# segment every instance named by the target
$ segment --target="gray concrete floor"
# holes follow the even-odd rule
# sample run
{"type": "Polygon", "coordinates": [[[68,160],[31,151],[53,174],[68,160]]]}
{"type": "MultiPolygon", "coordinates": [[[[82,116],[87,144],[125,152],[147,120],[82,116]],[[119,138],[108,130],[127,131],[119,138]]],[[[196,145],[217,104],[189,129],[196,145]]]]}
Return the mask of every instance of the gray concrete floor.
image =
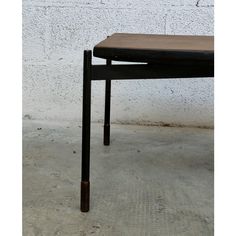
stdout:
{"type": "Polygon", "coordinates": [[[128,125],[112,125],[111,132],[111,146],[105,148],[102,144],[102,124],[95,124],[92,127],[91,152],[91,209],[89,213],[81,213],[79,209],[80,193],[81,130],[79,124],[66,122],[47,122],[27,120],[24,124],[23,135],[23,226],[24,236],[56,236],[61,235],[65,236],[106,235],[112,236],[125,235],[130,236],[134,235],[147,236],[157,235],[164,236],[184,235],[189,236],[208,236],[213,235],[213,186],[214,182],[213,175],[213,130],[192,128],[151,127],[128,125]]]}

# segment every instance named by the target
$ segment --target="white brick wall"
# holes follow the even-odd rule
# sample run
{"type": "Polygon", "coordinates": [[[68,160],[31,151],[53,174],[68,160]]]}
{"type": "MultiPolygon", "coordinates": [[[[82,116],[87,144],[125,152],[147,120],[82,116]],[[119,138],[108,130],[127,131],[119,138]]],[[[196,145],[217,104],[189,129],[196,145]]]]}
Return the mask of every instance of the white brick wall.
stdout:
{"type": "MultiPolygon", "coordinates": [[[[92,49],[94,45],[114,32],[132,32],[141,33],[213,35],[214,25],[214,4],[212,0],[148,0],[144,1],[134,0],[33,0],[23,0],[23,108],[24,116],[34,119],[54,119],[81,120],[82,78],[82,57],[84,49],[92,49]]],[[[141,123],[171,123],[198,126],[213,126],[213,79],[200,79],[178,80],[112,81],[112,122],[141,123]]],[[[104,81],[99,82],[93,82],[92,107],[92,121],[99,121],[103,119],[104,95],[104,81]]],[[[103,63],[103,60],[94,59],[94,63],[103,63]]]]}

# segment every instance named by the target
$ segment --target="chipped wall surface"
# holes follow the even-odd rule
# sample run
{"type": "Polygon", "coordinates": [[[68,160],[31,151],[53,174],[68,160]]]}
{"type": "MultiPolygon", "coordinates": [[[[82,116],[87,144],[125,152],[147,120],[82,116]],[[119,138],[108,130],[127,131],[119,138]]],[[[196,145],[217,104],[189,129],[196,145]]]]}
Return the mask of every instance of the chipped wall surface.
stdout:
{"type": "MultiPolygon", "coordinates": [[[[95,44],[115,32],[147,33],[156,34],[213,35],[214,25],[214,2],[210,0],[148,0],[144,1],[136,0],[34,0],[23,0],[23,114],[26,119],[81,120],[82,82],[83,49],[92,49],[95,44]]],[[[112,81],[112,110],[111,114],[112,122],[157,124],[161,123],[196,126],[213,126],[213,80],[208,78],[198,78],[200,79],[176,80],[156,80],[112,81]]],[[[104,81],[98,81],[92,83],[92,121],[102,121],[104,114],[104,81]]],[[[104,63],[104,60],[94,58],[93,63],[104,63]]]]}

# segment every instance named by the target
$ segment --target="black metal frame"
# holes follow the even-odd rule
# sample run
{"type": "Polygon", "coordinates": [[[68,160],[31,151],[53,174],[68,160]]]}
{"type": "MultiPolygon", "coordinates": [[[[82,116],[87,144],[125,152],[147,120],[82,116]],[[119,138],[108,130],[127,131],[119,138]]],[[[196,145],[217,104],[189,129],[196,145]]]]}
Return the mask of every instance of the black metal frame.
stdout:
{"type": "Polygon", "coordinates": [[[214,77],[214,65],[211,61],[204,63],[194,63],[182,64],[178,63],[162,64],[154,64],[152,63],[131,65],[112,65],[111,60],[107,60],[105,65],[92,65],[92,51],[87,49],[84,53],[83,84],[83,103],[82,126],[82,169],[81,192],[81,212],[89,212],[90,192],[90,184],[89,180],[90,170],[90,134],[91,112],[91,86],[92,80],[105,80],[105,105],[104,128],[104,137],[103,141],[104,145],[110,145],[110,112],[111,90],[111,80],[143,79],[168,79],[185,78],[208,77],[214,77]]]}

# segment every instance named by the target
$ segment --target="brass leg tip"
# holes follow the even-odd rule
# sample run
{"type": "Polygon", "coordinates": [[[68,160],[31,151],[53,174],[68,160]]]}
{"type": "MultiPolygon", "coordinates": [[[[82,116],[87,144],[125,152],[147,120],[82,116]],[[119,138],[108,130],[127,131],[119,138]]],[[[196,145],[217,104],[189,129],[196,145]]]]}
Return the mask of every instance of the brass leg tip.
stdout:
{"type": "Polygon", "coordinates": [[[81,204],[80,206],[81,212],[88,212],[89,210],[90,193],[90,185],[89,181],[81,181],[81,204]]]}

